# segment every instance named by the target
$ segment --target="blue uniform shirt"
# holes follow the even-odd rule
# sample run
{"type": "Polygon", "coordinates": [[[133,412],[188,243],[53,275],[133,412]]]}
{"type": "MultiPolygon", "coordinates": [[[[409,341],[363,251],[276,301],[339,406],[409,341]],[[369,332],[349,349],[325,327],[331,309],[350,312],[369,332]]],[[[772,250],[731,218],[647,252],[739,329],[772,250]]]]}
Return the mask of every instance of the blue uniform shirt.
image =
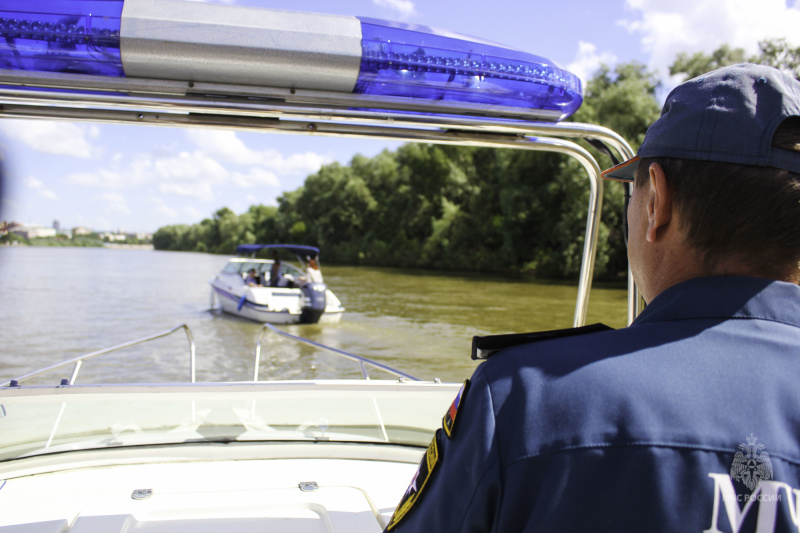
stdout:
{"type": "Polygon", "coordinates": [[[416,493],[389,525],[390,532],[609,532],[798,531],[800,524],[800,286],[743,276],[693,279],[660,293],[629,328],[528,344],[503,350],[477,368],[464,395],[444,420],[451,433],[437,432],[433,462],[430,449],[410,492],[416,493]]]}

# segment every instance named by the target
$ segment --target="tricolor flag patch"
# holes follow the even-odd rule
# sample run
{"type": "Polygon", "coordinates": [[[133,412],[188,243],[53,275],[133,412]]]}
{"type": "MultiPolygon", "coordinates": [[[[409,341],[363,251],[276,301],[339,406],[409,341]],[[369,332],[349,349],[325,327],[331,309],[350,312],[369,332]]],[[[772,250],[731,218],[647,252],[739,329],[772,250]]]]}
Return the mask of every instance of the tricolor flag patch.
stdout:
{"type": "Polygon", "coordinates": [[[454,437],[455,427],[457,421],[457,417],[460,406],[465,397],[469,387],[470,381],[467,379],[459,390],[459,391],[450,407],[445,414],[443,418],[443,429],[448,438],[451,439],[454,437]]]}

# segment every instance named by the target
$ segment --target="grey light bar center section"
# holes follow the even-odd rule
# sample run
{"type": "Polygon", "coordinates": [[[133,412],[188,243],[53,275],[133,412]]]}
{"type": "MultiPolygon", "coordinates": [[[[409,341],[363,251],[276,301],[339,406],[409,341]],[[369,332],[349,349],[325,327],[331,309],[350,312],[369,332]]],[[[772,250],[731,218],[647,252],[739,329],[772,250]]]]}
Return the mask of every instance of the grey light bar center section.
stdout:
{"type": "Polygon", "coordinates": [[[362,52],[360,21],[354,17],[299,13],[276,10],[161,0],[125,0],[121,24],[121,57],[126,76],[187,81],[233,83],[237,84],[352,92],[358,77],[362,52]]]}

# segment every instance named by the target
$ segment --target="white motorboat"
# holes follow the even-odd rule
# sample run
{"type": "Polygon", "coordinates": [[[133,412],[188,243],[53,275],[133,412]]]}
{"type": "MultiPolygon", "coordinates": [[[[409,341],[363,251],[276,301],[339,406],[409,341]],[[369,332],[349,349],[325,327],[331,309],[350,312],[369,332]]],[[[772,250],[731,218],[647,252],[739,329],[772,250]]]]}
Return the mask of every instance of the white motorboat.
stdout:
{"type": "Polygon", "coordinates": [[[210,282],[212,289],[212,309],[218,300],[221,311],[261,323],[288,324],[325,322],[323,323],[339,322],[345,310],[338,298],[321,280],[321,274],[317,274],[316,280],[308,279],[314,275],[307,263],[319,263],[319,249],[311,246],[279,244],[244,244],[237,248],[238,254],[247,254],[251,256],[232,258],[220,272],[210,282]],[[295,255],[302,269],[280,260],[278,255],[279,251],[285,251],[295,255]],[[272,251],[277,259],[263,259],[254,257],[258,251],[272,251]],[[248,282],[248,276],[252,273],[253,278],[248,282]]]}
{"type": "MultiPolygon", "coordinates": [[[[227,532],[377,532],[384,529],[461,384],[416,381],[401,372],[334,349],[317,346],[358,361],[366,378],[368,365],[391,372],[393,379],[259,381],[260,338],[257,345],[253,381],[233,383],[195,383],[194,342],[186,327],[72,359],[0,385],[0,533],[227,532]],[[76,382],[83,361],[121,347],[180,331],[188,332],[192,365],[185,384],[90,385],[76,382]],[[75,369],[58,384],[31,386],[29,379],[70,366],[75,369]]],[[[581,104],[580,80],[541,57],[421,27],[348,17],[304,14],[169,0],[79,1],[12,0],[0,6],[0,59],[0,117],[10,117],[305,133],[553,151],[576,158],[589,175],[590,197],[574,326],[585,324],[603,194],[598,165],[591,153],[570,139],[583,138],[623,160],[634,155],[626,142],[612,131],[595,125],[563,122],[581,104]]],[[[292,337],[267,323],[262,330],[292,337]]],[[[630,321],[637,299],[633,290],[629,302],[630,321]]],[[[231,275],[242,285],[239,265],[231,275]]]]}

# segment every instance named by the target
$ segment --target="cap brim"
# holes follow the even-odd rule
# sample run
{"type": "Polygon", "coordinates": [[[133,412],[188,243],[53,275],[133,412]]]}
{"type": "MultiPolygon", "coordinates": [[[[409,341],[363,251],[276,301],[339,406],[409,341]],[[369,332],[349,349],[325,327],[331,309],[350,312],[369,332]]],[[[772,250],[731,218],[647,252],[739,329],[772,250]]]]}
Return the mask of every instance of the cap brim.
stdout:
{"type": "Polygon", "coordinates": [[[610,168],[602,172],[601,177],[605,179],[628,182],[634,182],[636,171],[639,165],[640,157],[636,156],[636,157],[610,168]]]}

